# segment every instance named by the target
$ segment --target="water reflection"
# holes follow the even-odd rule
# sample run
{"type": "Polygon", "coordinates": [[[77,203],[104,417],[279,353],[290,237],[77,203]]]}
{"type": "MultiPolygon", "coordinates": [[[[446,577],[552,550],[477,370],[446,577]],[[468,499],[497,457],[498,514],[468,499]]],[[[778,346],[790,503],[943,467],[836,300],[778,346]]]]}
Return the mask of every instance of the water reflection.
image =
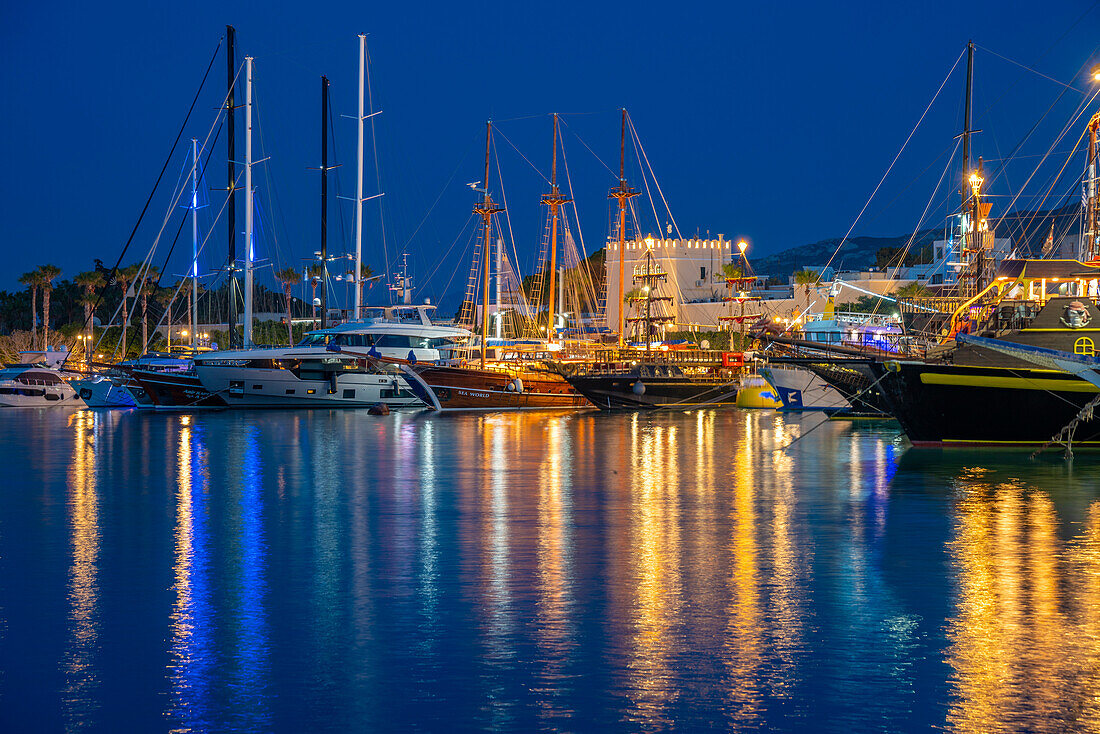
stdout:
{"type": "Polygon", "coordinates": [[[120,414],[121,427],[101,413],[75,413],[60,446],[67,477],[41,480],[46,490],[10,494],[0,506],[0,588],[18,588],[11,550],[34,556],[57,581],[51,622],[33,628],[22,596],[6,598],[0,693],[8,710],[21,639],[56,636],[48,661],[70,729],[93,717],[108,730],[126,730],[128,697],[145,704],[144,713],[173,731],[411,729],[693,729],[768,730],[849,729],[1100,730],[1100,468],[901,456],[897,430],[731,410],[626,415],[550,414],[373,417],[360,413],[120,414]],[[165,676],[129,677],[122,697],[103,651],[119,649],[166,664],[165,676]],[[141,609],[123,614],[106,589],[141,595],[141,609]],[[136,491],[105,491],[106,471],[123,484],[144,471],[136,491]]]}
{"type": "Polygon", "coordinates": [[[631,524],[629,531],[629,565],[635,596],[629,605],[633,624],[632,657],[628,664],[630,703],[627,709],[629,718],[649,726],[664,726],[672,723],[665,710],[674,692],[670,679],[671,656],[676,651],[668,638],[681,610],[682,600],[678,515],[680,510],[679,443],[679,426],[645,425],[641,416],[635,414],[630,425],[629,492],[631,524]]]}
{"type": "Polygon", "coordinates": [[[72,553],[68,585],[69,615],[69,637],[63,665],[67,687],[63,699],[66,725],[70,730],[84,725],[99,706],[100,675],[96,664],[99,650],[99,601],[98,568],[100,552],[99,503],[97,481],[97,423],[102,415],[88,409],[71,414],[70,425],[73,431],[73,449],[69,469],[69,499],[72,553]]]}
{"type": "Polygon", "coordinates": [[[202,731],[210,726],[212,713],[214,655],[210,579],[208,498],[209,484],[209,459],[201,429],[193,428],[191,416],[180,416],[176,457],[177,492],[174,536],[173,591],[174,597],[171,615],[170,667],[171,695],[170,719],[175,723],[174,732],[202,731]]]}
{"type": "Polygon", "coordinates": [[[542,663],[536,690],[542,718],[553,722],[568,718],[575,712],[566,697],[569,691],[567,669],[575,652],[573,602],[571,517],[573,448],[568,436],[568,417],[554,416],[546,421],[545,432],[546,453],[540,467],[537,506],[537,562],[536,639],[542,663]]]}
{"type": "Polygon", "coordinates": [[[242,432],[238,454],[241,458],[238,543],[240,561],[238,599],[238,642],[235,659],[238,671],[235,689],[237,695],[233,708],[242,714],[239,729],[249,731],[266,731],[268,719],[266,685],[268,653],[265,606],[267,557],[263,527],[264,472],[260,446],[260,428],[256,425],[248,425],[242,432]]]}
{"type": "Polygon", "coordinates": [[[1018,479],[987,476],[989,471],[968,467],[958,477],[957,533],[949,548],[958,578],[956,613],[949,621],[952,700],[947,721],[958,731],[1026,730],[1041,731],[1097,730],[1100,726],[1100,685],[1095,673],[1100,667],[1100,598],[1096,595],[1100,573],[1100,502],[1092,501],[1081,521],[1068,523],[1057,512],[1050,494],[1018,479]]]}

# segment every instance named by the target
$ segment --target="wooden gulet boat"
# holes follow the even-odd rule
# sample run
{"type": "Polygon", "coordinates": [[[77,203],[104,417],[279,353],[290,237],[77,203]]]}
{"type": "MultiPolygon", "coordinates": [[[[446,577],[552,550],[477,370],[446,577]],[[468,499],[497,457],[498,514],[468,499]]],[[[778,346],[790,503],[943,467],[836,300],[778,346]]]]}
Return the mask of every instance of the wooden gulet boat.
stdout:
{"type": "MultiPolygon", "coordinates": [[[[488,410],[525,410],[578,409],[592,406],[588,400],[559,375],[546,368],[526,362],[511,364],[486,360],[486,338],[488,334],[489,268],[494,215],[504,210],[492,200],[488,187],[492,126],[490,121],[487,125],[484,179],[484,188],[477,190],[483,195],[473,211],[481,217],[484,235],[481,263],[482,269],[482,321],[480,355],[477,366],[418,363],[414,360],[384,360],[400,363],[413,392],[432,409],[444,411],[488,410]]],[[[565,201],[554,184],[552,194],[543,200],[555,209],[565,201]]],[[[369,354],[360,356],[377,357],[369,354]]]]}

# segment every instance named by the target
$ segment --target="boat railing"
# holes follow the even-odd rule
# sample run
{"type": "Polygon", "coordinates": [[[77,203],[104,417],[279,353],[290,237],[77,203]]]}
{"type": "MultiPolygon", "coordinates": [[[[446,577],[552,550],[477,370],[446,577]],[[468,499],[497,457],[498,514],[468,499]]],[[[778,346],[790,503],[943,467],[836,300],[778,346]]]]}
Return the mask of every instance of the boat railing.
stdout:
{"type": "Polygon", "coordinates": [[[651,350],[632,348],[597,348],[584,350],[572,349],[562,355],[563,358],[580,360],[586,363],[605,365],[610,364],[652,363],[694,367],[716,367],[729,366],[731,353],[718,350],[687,349],[651,350]]]}

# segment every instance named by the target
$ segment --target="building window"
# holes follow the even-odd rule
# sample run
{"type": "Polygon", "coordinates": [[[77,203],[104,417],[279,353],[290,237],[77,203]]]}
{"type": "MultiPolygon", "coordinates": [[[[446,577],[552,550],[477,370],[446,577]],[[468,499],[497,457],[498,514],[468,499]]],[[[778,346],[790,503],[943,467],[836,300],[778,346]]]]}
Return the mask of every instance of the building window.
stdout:
{"type": "Polygon", "coordinates": [[[1079,355],[1094,356],[1095,354],[1095,348],[1094,341],[1088,337],[1082,337],[1077,339],[1074,345],[1074,353],[1079,355]]]}

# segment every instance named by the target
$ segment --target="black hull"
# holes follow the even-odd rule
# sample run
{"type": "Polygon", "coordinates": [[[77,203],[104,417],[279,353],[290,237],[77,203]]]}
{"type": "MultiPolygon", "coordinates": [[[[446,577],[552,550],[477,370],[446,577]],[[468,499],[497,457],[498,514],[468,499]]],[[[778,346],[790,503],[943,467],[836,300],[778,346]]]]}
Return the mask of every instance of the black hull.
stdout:
{"type": "MultiPolygon", "coordinates": [[[[888,406],[913,444],[925,447],[1042,445],[1060,432],[1100,390],[1086,381],[1068,374],[1045,370],[996,368],[902,362],[876,366],[887,371],[880,384],[888,406]]],[[[1079,424],[1073,443],[1100,446],[1100,419],[1079,424]]]]}
{"type": "Polygon", "coordinates": [[[638,376],[612,375],[598,376],[572,376],[566,378],[574,388],[596,406],[603,410],[686,409],[735,405],[737,392],[736,383],[729,381],[693,380],[682,377],[652,377],[640,378],[645,390],[638,394],[634,387],[639,380],[638,376]]]}
{"type": "Polygon", "coordinates": [[[144,389],[155,407],[187,409],[196,408],[226,407],[227,403],[222,397],[207,390],[194,374],[183,372],[170,373],[166,372],[146,372],[134,369],[132,376],[144,389]]]}

